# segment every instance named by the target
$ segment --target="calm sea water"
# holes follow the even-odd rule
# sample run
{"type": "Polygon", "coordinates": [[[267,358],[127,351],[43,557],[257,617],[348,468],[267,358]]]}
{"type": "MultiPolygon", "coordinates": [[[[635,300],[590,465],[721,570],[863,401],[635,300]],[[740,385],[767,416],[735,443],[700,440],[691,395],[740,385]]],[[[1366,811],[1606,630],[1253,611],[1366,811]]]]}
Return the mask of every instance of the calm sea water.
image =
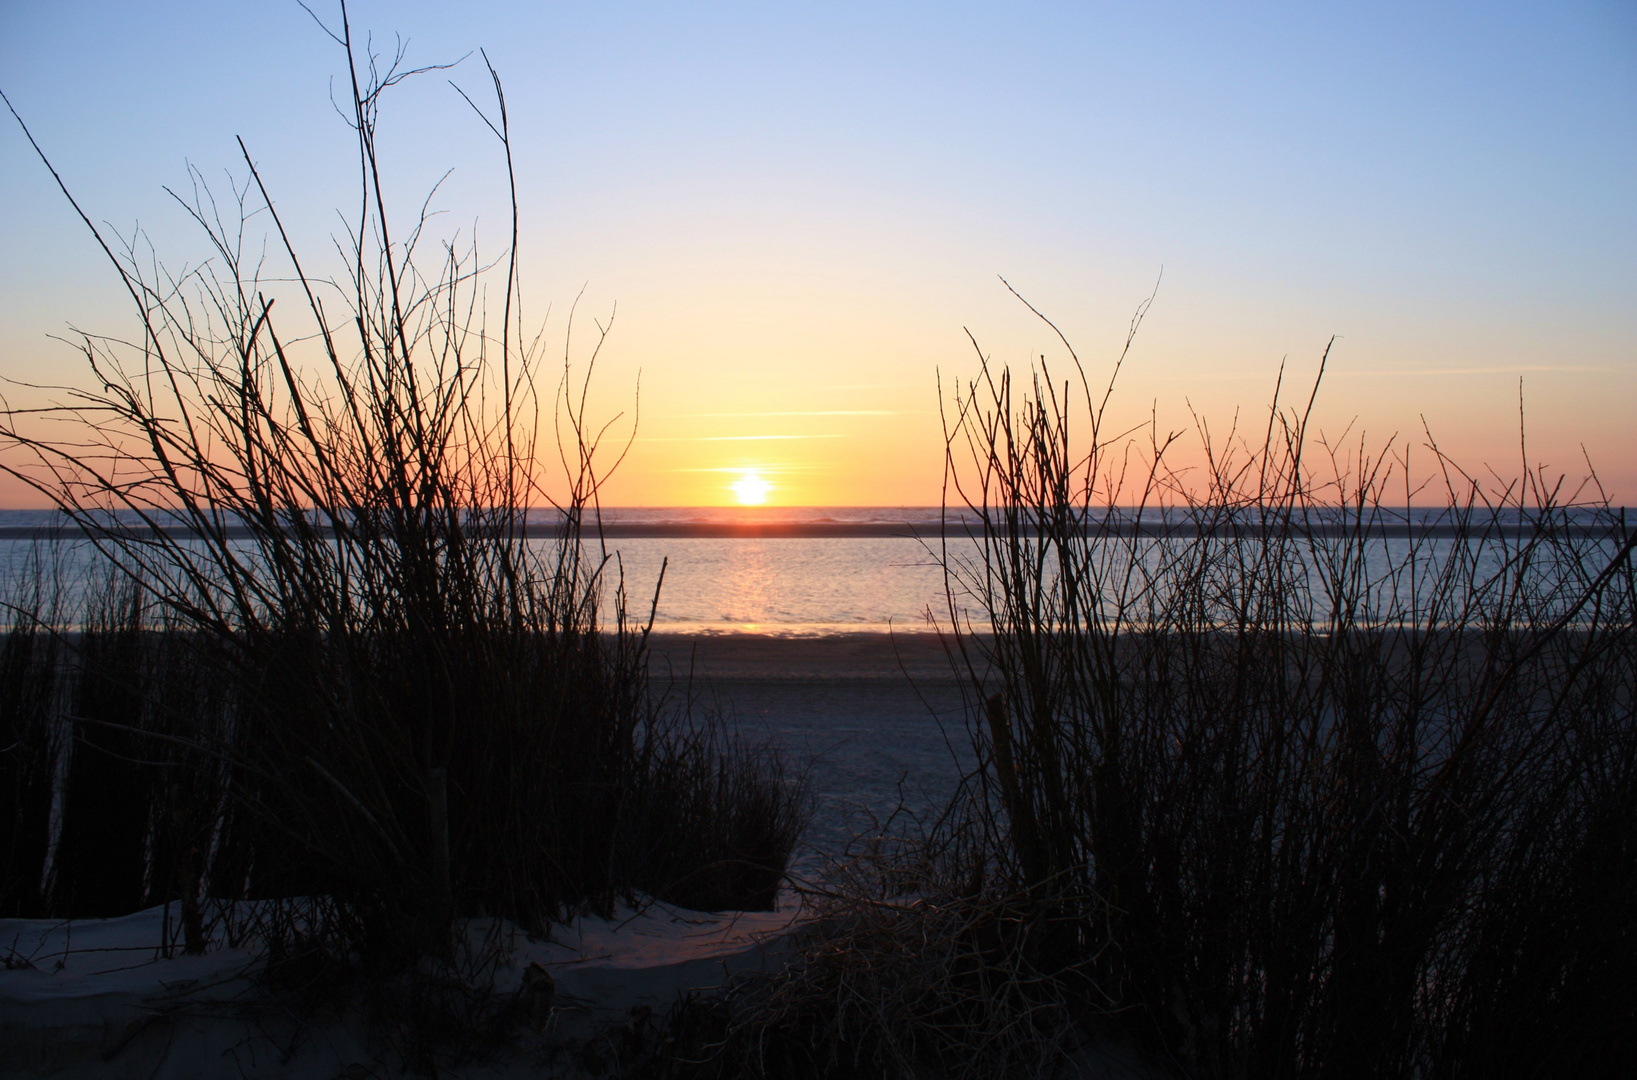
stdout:
{"type": "MultiPolygon", "coordinates": [[[[609,575],[623,571],[631,616],[646,620],[658,586],[655,630],[691,633],[743,632],[797,636],[917,628],[928,611],[947,612],[943,575],[937,556],[938,510],[925,508],[871,509],[742,510],[738,509],[605,510],[606,523],[672,534],[608,537],[609,575]],[[674,535],[675,529],[726,524],[753,525],[762,522],[904,526],[901,536],[795,537],[709,537],[674,535]]],[[[26,573],[33,541],[0,538],[0,575],[8,587],[26,573]]],[[[44,511],[0,511],[0,529],[24,529],[52,523],[56,517],[44,511]]],[[[70,579],[95,562],[82,541],[58,540],[70,579]]],[[[77,582],[65,582],[71,594],[77,582]]],[[[611,610],[611,590],[604,603],[611,610]]]]}
{"type": "MultiPolygon", "coordinates": [[[[623,573],[630,617],[645,622],[656,595],[655,630],[685,633],[750,633],[795,636],[923,628],[929,615],[947,623],[949,604],[939,538],[942,524],[939,508],[709,508],[604,510],[602,539],[587,528],[587,544],[607,550],[609,577],[623,573]]],[[[27,531],[58,520],[46,511],[0,511],[0,599],[8,598],[27,566],[33,542],[22,537],[27,531]]],[[[70,595],[94,561],[82,541],[58,541],[70,595]]],[[[1401,557],[1408,541],[1391,539],[1371,542],[1382,562],[1401,557]]],[[[970,540],[954,539],[947,549],[957,562],[972,563],[977,550],[970,540]]],[[[982,614],[956,587],[957,600],[968,617],[982,614]]],[[[1503,552],[1493,546],[1482,554],[1498,572],[1503,552]]],[[[1611,554],[1618,542],[1612,539],[1585,550],[1611,554]]],[[[605,617],[612,613],[613,589],[605,590],[605,617]]],[[[1596,528],[1608,532],[1610,519],[1603,517],[1596,528]]],[[[1421,549],[1435,558],[1439,543],[1421,549]]]]}

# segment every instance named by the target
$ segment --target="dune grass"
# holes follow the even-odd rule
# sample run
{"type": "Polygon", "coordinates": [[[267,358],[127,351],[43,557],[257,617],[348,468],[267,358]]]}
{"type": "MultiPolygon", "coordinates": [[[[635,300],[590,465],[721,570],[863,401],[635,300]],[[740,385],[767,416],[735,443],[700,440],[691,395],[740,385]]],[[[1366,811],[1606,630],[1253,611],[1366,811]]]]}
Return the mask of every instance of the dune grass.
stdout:
{"type": "MultiPolygon", "coordinates": [[[[769,907],[803,823],[801,794],[778,756],[741,743],[719,718],[672,706],[647,680],[647,625],[635,619],[618,560],[598,538],[598,490],[624,451],[588,420],[587,389],[605,326],[577,372],[571,338],[558,374],[546,378],[541,335],[526,339],[517,271],[515,195],[511,243],[496,259],[432,233],[430,204],[405,220],[392,215],[378,151],[382,97],[416,70],[359,46],[344,18],[333,36],[347,58],[342,105],[356,137],[360,200],[338,245],[340,272],[320,277],[297,248],[247,149],[245,182],[220,204],[199,176],[182,206],[198,224],[214,258],[175,279],[139,245],[89,227],[126,284],[141,324],[131,338],[82,337],[90,389],[60,389],[56,407],[0,415],[7,469],[50,499],[85,538],[73,557],[111,575],[80,608],[54,611],[50,582],[13,604],[3,644],[4,796],[21,808],[8,839],[4,902],[8,912],[103,916],[175,900],[187,947],[204,947],[207,919],[232,914],[223,901],[258,899],[256,925],[276,969],[333,979],[352,971],[374,987],[462,981],[456,930],[466,916],[502,916],[531,931],[641,895],[721,907],[769,907]],[[56,831],[40,817],[55,790],[62,809],[56,831]],[[266,224],[271,253],[250,232],[252,220],[266,224]]],[[[511,144],[501,83],[490,68],[493,97],[479,114],[510,174],[511,144]]]]}
{"type": "Polygon", "coordinates": [[[1613,1075],[1633,1050],[1637,991],[1621,974],[1637,964],[1637,702],[1633,529],[1590,482],[1572,494],[1537,471],[1498,491],[1482,486],[1429,446],[1442,486],[1430,492],[1411,486],[1406,450],[1332,445],[1308,429],[1311,398],[1294,410],[1275,400],[1264,431],[1214,444],[1201,424],[1202,471],[1171,467],[1176,437],[1106,441],[1101,422],[1114,385],[1095,392],[1070,348],[1068,381],[1057,381],[1043,360],[1025,385],[983,360],[948,412],[949,487],[961,501],[944,538],[951,656],[969,691],[968,731],[979,766],[941,819],[867,841],[815,899],[823,915],[779,974],[747,980],[686,1056],[706,1076],[888,1076],[1101,1075],[1098,1053],[1121,1047],[1161,1075],[1220,1077],[1613,1075]]]}

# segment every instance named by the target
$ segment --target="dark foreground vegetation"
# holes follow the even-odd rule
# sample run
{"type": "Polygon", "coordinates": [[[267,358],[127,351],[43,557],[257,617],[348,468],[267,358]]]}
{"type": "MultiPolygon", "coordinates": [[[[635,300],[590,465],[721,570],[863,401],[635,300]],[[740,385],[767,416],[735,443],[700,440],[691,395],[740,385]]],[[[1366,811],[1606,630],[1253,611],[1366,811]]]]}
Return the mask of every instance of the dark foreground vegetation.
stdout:
{"type": "MultiPolygon", "coordinates": [[[[361,986],[385,1017],[437,1036],[457,1014],[426,995],[441,986],[470,1000],[493,958],[473,957],[459,928],[466,916],[501,916],[535,933],[578,911],[609,912],[618,899],[651,896],[706,909],[771,907],[801,825],[801,796],[777,757],[740,744],[721,722],[695,714],[648,683],[645,624],[628,610],[625,580],[597,536],[597,489],[618,457],[588,425],[585,382],[564,356],[555,393],[540,394],[541,338],[525,339],[516,272],[516,225],[499,259],[428,233],[428,209],[405,221],[390,215],[377,149],[380,96],[413,72],[354,43],[344,18],[333,36],[345,51],[361,190],[344,236],[338,278],[309,273],[247,150],[245,181],[219,202],[200,176],[180,206],[198,222],[212,258],[175,280],[132,238],[123,242],[87,224],[118,270],[141,319],[130,340],[83,337],[90,388],[57,390],[57,408],[5,412],[6,467],[52,500],[85,538],[73,551],[38,550],[34,570],[16,576],[0,643],[1,913],[98,917],[174,902],[179,949],[203,949],[222,918],[231,938],[263,938],[275,981],[314,989],[361,986]],[[528,507],[556,507],[545,536],[529,539],[528,507]],[[272,254],[247,232],[253,217],[270,233],[272,254]]],[[[486,123],[511,174],[505,100],[495,78],[486,123]]]]}
{"type": "Polygon", "coordinates": [[[177,904],[174,948],[197,952],[210,937],[206,921],[227,916],[220,901],[301,896],[356,897],[346,915],[389,920],[370,931],[388,949],[437,941],[451,917],[498,913],[537,933],[577,911],[609,911],[617,900],[648,896],[703,910],[771,908],[802,818],[779,757],[738,742],[728,729],[654,693],[631,635],[588,633],[578,642],[540,633],[487,644],[495,655],[462,661],[460,704],[447,707],[454,745],[429,777],[364,780],[389,765],[408,772],[415,732],[402,724],[422,711],[414,669],[373,638],[351,644],[374,669],[337,676],[283,665],[338,663],[329,641],[302,653],[285,641],[252,684],[214,658],[200,634],[162,623],[157,601],[120,571],[104,571],[70,620],[35,575],[22,577],[0,623],[0,801],[0,917],[111,917],[161,903],[177,904]],[[363,696],[373,710],[323,708],[307,699],[312,690],[363,696]]]}
{"type": "Polygon", "coordinates": [[[1042,366],[1026,388],[987,365],[956,399],[948,427],[950,484],[982,524],[946,535],[952,654],[971,691],[968,730],[980,765],[943,818],[866,837],[813,898],[823,916],[778,975],[742,983],[726,1004],[687,1017],[704,1076],[906,1076],[1103,1075],[1111,1048],[1158,1074],[1212,1078],[1626,1076],[1637,1047],[1637,601],[1631,524],[1589,484],[1571,497],[1538,471],[1495,493],[1428,448],[1441,482],[1432,492],[1410,486],[1408,451],[1339,447],[1308,431],[1308,409],[1272,407],[1265,430],[1218,445],[1200,431],[1205,467],[1186,474],[1168,464],[1172,440],[1103,442],[1103,405],[1070,349],[1066,383],[1042,366]],[[961,611],[974,601],[986,618],[970,626],[961,611]]]}

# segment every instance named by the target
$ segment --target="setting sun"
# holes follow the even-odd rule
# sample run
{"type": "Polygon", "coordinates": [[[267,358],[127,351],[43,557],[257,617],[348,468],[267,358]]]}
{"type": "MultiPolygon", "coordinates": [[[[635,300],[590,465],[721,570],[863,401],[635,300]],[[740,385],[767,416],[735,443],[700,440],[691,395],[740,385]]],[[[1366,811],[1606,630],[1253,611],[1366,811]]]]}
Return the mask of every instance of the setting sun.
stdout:
{"type": "Polygon", "coordinates": [[[757,472],[750,471],[742,474],[740,478],[729,486],[740,505],[762,505],[773,486],[757,472]]]}

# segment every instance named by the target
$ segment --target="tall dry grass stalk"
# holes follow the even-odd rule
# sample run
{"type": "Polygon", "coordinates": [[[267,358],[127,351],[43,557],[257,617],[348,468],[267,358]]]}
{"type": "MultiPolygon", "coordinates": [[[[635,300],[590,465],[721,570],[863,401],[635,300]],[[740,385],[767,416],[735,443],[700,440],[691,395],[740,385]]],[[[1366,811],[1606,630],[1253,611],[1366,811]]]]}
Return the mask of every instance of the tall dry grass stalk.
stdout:
{"type": "MultiPolygon", "coordinates": [[[[303,256],[244,143],[245,183],[219,204],[199,176],[182,204],[214,249],[212,260],[175,279],[140,247],[89,227],[116,267],[141,319],[136,340],[83,336],[93,389],[63,390],[43,432],[40,411],[5,413],[6,468],[52,500],[118,575],[122,636],[87,626],[79,648],[114,650],[87,666],[74,743],[75,771],[89,769],[101,744],[118,757],[167,758],[159,776],[122,770],[125,805],[204,809],[170,831],[146,864],[186,897],[328,897],[319,910],[346,957],[390,973],[451,952],[458,916],[499,914],[537,931],[581,908],[605,910],[637,889],[707,898],[719,905],[770,905],[801,820],[775,761],[737,750],[724,732],[660,712],[646,682],[646,627],[631,619],[619,563],[597,539],[598,489],[623,452],[588,420],[587,385],[607,328],[601,326],[579,375],[566,345],[555,395],[537,393],[546,360],[539,335],[526,339],[517,274],[515,185],[509,246],[496,259],[432,234],[429,203],[405,220],[392,213],[380,158],[380,105],[394,85],[426,72],[358,45],[343,9],[333,37],[347,59],[342,106],[355,136],[360,200],[338,245],[341,273],[322,277],[303,256]],[[193,682],[156,689],[139,674],[191,670],[193,682]],[[249,228],[265,220],[276,245],[265,255],[249,228]],[[134,655],[157,650],[177,657],[156,669],[134,655]]],[[[58,882],[79,881],[75,814],[101,812],[69,782],[58,882]]],[[[511,175],[512,145],[502,84],[490,67],[493,101],[478,111],[511,175]]],[[[140,897],[141,854],[120,893],[101,906],[127,906],[140,897]]],[[[6,656],[27,645],[13,633],[6,656]]]]}

